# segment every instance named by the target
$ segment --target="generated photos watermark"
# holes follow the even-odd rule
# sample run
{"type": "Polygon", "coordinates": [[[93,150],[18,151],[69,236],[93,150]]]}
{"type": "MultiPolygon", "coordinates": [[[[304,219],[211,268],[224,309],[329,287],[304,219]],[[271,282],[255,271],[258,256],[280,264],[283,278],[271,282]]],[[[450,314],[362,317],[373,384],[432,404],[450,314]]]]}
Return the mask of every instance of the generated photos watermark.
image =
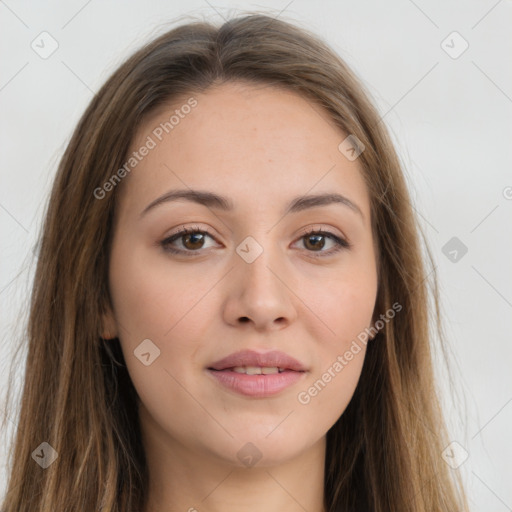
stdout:
{"type": "Polygon", "coordinates": [[[151,151],[162,141],[166,134],[169,134],[198,104],[197,100],[192,96],[180,108],[175,110],[168,120],[161,123],[152,130],[151,134],[147,136],[146,140],[142,146],[137,150],[132,152],[123,165],[100,187],[95,188],[93,192],[94,197],[100,200],[106,197],[107,193],[111,192],[151,151]]]}
{"type": "Polygon", "coordinates": [[[316,381],[306,390],[299,392],[297,396],[298,401],[303,405],[309,404],[313,398],[319,394],[349,363],[362,350],[362,346],[366,346],[370,337],[376,335],[389,321],[395,317],[396,313],[402,311],[402,305],[396,301],[384,314],[381,314],[379,320],[376,321],[373,327],[367,328],[357,335],[357,340],[354,339],[349,349],[342,355],[338,355],[336,359],[316,381]]]}

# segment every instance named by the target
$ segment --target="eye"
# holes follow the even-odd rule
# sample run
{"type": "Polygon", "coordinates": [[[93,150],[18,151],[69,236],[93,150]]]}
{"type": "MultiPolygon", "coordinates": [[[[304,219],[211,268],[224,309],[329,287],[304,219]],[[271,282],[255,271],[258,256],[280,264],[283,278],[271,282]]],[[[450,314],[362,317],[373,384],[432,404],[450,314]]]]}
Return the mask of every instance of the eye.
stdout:
{"type": "Polygon", "coordinates": [[[303,240],[304,246],[309,252],[320,253],[311,255],[314,257],[323,257],[332,255],[344,249],[348,249],[352,246],[348,241],[326,230],[310,229],[301,236],[300,240],[303,240]],[[326,244],[325,239],[329,239],[334,246],[329,250],[323,250],[326,244]]]}
{"type": "Polygon", "coordinates": [[[204,245],[205,237],[214,238],[206,231],[195,227],[192,229],[185,228],[160,242],[165,251],[175,254],[181,254],[193,252],[196,252],[200,249],[205,249],[204,245]],[[183,248],[176,248],[173,244],[177,241],[181,242],[183,248]]]}
{"type": "MultiPolygon", "coordinates": [[[[351,244],[344,239],[326,230],[310,229],[303,234],[300,238],[303,242],[307,252],[319,254],[312,254],[313,257],[324,257],[332,255],[344,249],[350,248],[351,244]],[[332,242],[333,246],[330,250],[323,250],[326,245],[326,239],[332,242]]],[[[173,254],[184,254],[198,252],[202,249],[205,249],[204,243],[207,237],[213,240],[213,236],[206,230],[202,230],[196,227],[190,229],[185,228],[161,241],[160,244],[164,250],[173,254]],[[175,242],[180,242],[182,248],[176,247],[175,242]]]]}

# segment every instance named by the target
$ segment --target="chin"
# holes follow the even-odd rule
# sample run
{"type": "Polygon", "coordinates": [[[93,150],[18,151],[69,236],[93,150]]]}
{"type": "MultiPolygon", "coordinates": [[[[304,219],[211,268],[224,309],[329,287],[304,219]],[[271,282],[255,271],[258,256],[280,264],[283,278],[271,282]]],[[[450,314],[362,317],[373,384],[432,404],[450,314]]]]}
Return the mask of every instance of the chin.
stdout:
{"type": "Polygon", "coordinates": [[[250,468],[254,467],[261,468],[268,468],[284,464],[288,461],[291,461],[312,446],[323,437],[319,434],[318,438],[313,439],[302,437],[296,428],[292,431],[283,428],[279,433],[278,430],[264,429],[264,433],[257,429],[244,429],[234,433],[234,438],[227,440],[226,444],[217,443],[211,447],[216,456],[222,458],[225,463],[233,466],[250,468]]]}

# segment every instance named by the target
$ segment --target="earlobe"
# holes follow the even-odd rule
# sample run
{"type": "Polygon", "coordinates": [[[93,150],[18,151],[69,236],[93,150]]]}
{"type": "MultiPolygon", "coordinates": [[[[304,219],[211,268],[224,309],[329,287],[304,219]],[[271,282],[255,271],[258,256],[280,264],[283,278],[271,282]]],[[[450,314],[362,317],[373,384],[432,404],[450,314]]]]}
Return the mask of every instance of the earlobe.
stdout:
{"type": "MultiPolygon", "coordinates": [[[[373,316],[372,314],[372,319],[371,324],[369,329],[374,328],[375,325],[378,318],[375,312],[373,316]]],[[[371,336],[367,339],[370,341],[372,341],[377,337],[378,333],[378,332],[372,336],[371,336]]]]}
{"type": "Polygon", "coordinates": [[[109,340],[114,339],[118,337],[118,333],[117,326],[113,313],[110,307],[111,306],[107,306],[107,311],[102,314],[102,324],[100,337],[105,340],[109,340]]]}

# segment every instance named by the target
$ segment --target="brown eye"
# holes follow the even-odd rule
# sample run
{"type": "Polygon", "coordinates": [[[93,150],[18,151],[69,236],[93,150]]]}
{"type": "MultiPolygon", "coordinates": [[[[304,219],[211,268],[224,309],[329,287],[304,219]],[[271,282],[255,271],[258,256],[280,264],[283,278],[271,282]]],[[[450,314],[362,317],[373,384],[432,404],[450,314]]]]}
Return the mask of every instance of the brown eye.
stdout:
{"type": "MultiPolygon", "coordinates": [[[[165,251],[175,254],[185,254],[200,253],[201,249],[205,249],[205,242],[207,237],[213,240],[215,239],[206,231],[194,228],[195,229],[185,229],[168,237],[160,243],[165,251]],[[181,247],[176,247],[176,242],[180,242],[181,247]]],[[[315,257],[326,257],[338,252],[343,249],[347,249],[352,246],[345,240],[330,232],[321,230],[307,232],[299,239],[303,241],[304,248],[310,253],[315,257]],[[326,240],[332,243],[333,247],[327,250],[323,250],[326,246],[326,240]]]]}
{"type": "Polygon", "coordinates": [[[192,250],[196,249],[200,249],[204,243],[204,235],[201,233],[193,233],[191,234],[182,235],[182,242],[184,246],[188,249],[192,250]]]}
{"type": "Polygon", "coordinates": [[[165,250],[174,254],[182,254],[195,252],[199,252],[199,250],[204,248],[206,237],[213,238],[207,231],[196,229],[191,230],[185,229],[177,233],[176,233],[159,243],[165,250]],[[181,247],[176,247],[176,242],[181,242],[181,247]]]}
{"type": "Polygon", "coordinates": [[[321,250],[325,245],[325,237],[326,236],[317,234],[315,235],[309,235],[305,237],[304,236],[305,240],[304,244],[306,248],[314,250],[321,250]]]}
{"type": "Polygon", "coordinates": [[[352,245],[347,241],[330,232],[322,230],[312,230],[302,235],[301,240],[303,240],[303,245],[309,253],[318,253],[311,255],[315,257],[328,257],[344,249],[349,249],[352,245]],[[330,240],[335,245],[331,249],[323,250],[326,244],[326,240],[330,240]]]}

